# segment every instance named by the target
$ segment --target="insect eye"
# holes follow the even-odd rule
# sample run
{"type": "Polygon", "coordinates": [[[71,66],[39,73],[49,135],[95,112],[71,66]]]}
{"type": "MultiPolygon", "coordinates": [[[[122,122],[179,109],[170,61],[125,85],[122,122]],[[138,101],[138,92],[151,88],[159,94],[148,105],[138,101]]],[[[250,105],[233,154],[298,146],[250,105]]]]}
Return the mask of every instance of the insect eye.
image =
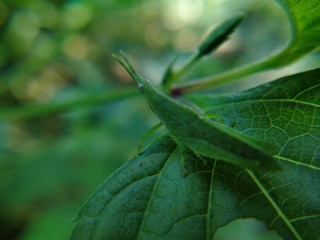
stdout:
{"type": "Polygon", "coordinates": [[[144,85],[140,83],[138,83],[138,87],[143,94],[144,92],[144,85]]]}

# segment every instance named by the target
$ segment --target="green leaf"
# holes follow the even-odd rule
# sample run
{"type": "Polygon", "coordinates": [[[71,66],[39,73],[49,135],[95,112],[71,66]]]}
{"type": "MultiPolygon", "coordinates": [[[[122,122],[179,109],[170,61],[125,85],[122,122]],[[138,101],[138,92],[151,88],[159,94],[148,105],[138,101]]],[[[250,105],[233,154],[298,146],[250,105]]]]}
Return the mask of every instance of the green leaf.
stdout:
{"type": "MultiPolygon", "coordinates": [[[[252,181],[259,189],[256,194],[252,193],[251,197],[240,204],[245,211],[251,212],[252,208],[260,209],[255,217],[270,223],[268,219],[272,219],[269,213],[263,210],[259,203],[266,199],[278,215],[278,219],[274,218],[271,226],[281,232],[285,233],[286,239],[291,239],[290,234],[295,235],[297,240],[299,235],[304,239],[315,239],[320,233],[317,227],[320,223],[320,210],[319,206],[320,182],[319,172],[320,168],[320,69],[310,71],[290,76],[281,79],[241,93],[221,96],[213,95],[198,95],[190,96],[190,100],[200,105],[209,114],[220,116],[214,119],[249,135],[265,139],[274,142],[277,147],[274,154],[281,163],[282,171],[276,174],[253,174],[243,175],[242,182],[252,181]],[[282,228],[278,226],[280,219],[283,219],[283,223],[288,226],[288,233],[282,228]]],[[[217,188],[216,203],[227,201],[233,194],[221,197],[217,188]]],[[[243,189],[234,186],[234,191],[244,192],[250,186],[245,184],[243,189]]],[[[239,172],[235,170],[228,170],[228,174],[238,176],[239,172]]],[[[230,218],[233,213],[237,218],[236,209],[233,206],[234,213],[229,212],[230,218]]],[[[226,209],[231,208],[235,203],[225,205],[226,209]]],[[[221,211],[222,215],[228,213],[225,211],[221,211]]]]}
{"type": "Polygon", "coordinates": [[[190,174],[184,177],[180,161],[180,154],[174,141],[166,136],[156,142],[145,150],[141,155],[125,164],[103,183],[98,188],[85,204],[76,219],[76,225],[71,239],[212,239],[219,228],[236,219],[243,218],[255,218],[263,222],[285,239],[319,239],[320,209],[319,205],[320,181],[320,69],[281,79],[241,93],[216,97],[212,96],[193,96],[189,98],[198,103],[208,112],[220,116],[213,121],[222,121],[228,125],[254,137],[262,137],[277,144],[276,154],[283,171],[254,173],[222,161],[211,161],[205,166],[191,151],[186,154],[185,166],[190,174]]]}
{"type": "MultiPolygon", "coordinates": [[[[152,207],[148,200],[162,197],[164,201],[170,193],[175,194],[174,189],[159,189],[159,191],[165,191],[157,197],[154,191],[155,185],[166,187],[169,184],[175,184],[168,179],[163,179],[162,176],[167,175],[173,175],[178,179],[183,179],[179,161],[176,153],[173,158],[171,155],[175,152],[176,144],[170,138],[165,137],[150,147],[138,157],[128,162],[114,173],[103,183],[98,188],[84,206],[79,215],[75,220],[77,225],[71,239],[137,239],[140,233],[143,235],[142,225],[145,217],[145,212],[152,207]],[[159,179],[166,182],[158,184],[159,179]],[[172,161],[167,161],[172,158],[172,161]]],[[[168,207],[166,203],[161,201],[157,203],[164,207],[168,207]]]]}
{"type": "Polygon", "coordinates": [[[319,47],[320,39],[320,0],[311,0],[307,1],[301,0],[277,0],[287,14],[291,27],[291,37],[290,42],[284,51],[279,59],[275,64],[286,64],[291,62],[311,51],[319,47]]]}

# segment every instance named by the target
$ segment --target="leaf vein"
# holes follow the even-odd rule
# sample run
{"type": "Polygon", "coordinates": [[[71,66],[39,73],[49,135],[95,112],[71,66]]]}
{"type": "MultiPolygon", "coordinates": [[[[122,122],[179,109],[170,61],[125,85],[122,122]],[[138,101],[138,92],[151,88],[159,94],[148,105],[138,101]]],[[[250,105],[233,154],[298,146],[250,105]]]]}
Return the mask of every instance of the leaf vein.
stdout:
{"type": "Polygon", "coordinates": [[[159,176],[155,183],[151,194],[146,208],[145,210],[144,217],[141,223],[137,237],[138,240],[139,238],[139,237],[142,232],[143,227],[145,223],[145,217],[150,207],[151,200],[155,193],[155,190],[160,180],[160,176],[165,168],[169,161],[169,158],[177,151],[178,147],[176,147],[173,152],[169,155],[166,162],[162,167],[160,171],[159,171],[157,175],[159,175],[159,176]]]}
{"type": "Polygon", "coordinates": [[[296,99],[301,95],[313,89],[320,87],[320,84],[316,84],[318,85],[315,85],[307,89],[305,89],[297,94],[293,99],[296,99]]]}
{"type": "Polygon", "coordinates": [[[299,100],[289,99],[258,99],[254,100],[246,100],[235,102],[231,102],[218,105],[215,106],[207,109],[206,112],[210,114],[210,112],[216,110],[214,109],[224,108],[230,106],[235,107],[233,106],[244,104],[263,103],[270,103],[281,102],[279,103],[285,102],[294,103],[298,104],[305,105],[317,108],[320,108],[320,105],[316,103],[313,103],[299,100]]]}
{"type": "Polygon", "coordinates": [[[293,222],[302,220],[313,219],[311,218],[316,218],[320,217],[320,214],[316,214],[312,215],[309,215],[300,217],[294,218],[289,221],[293,222]]]}
{"type": "Polygon", "coordinates": [[[291,231],[296,238],[296,239],[301,240],[303,239],[291,223],[290,221],[273,198],[272,198],[267,190],[259,180],[254,174],[254,173],[249,170],[247,170],[248,174],[259,188],[260,190],[267,199],[274,209],[284,222],[291,231]]]}
{"type": "Polygon", "coordinates": [[[275,157],[281,160],[296,164],[297,165],[302,165],[302,166],[310,168],[314,170],[320,171],[320,167],[319,167],[306,163],[299,162],[294,160],[279,156],[277,156],[275,157]]]}
{"type": "Polygon", "coordinates": [[[217,160],[215,160],[214,163],[212,170],[210,186],[209,196],[208,201],[207,214],[206,219],[207,217],[206,226],[206,238],[207,240],[212,239],[210,236],[210,222],[211,206],[212,206],[211,202],[213,190],[214,180],[215,172],[216,168],[217,160]]]}

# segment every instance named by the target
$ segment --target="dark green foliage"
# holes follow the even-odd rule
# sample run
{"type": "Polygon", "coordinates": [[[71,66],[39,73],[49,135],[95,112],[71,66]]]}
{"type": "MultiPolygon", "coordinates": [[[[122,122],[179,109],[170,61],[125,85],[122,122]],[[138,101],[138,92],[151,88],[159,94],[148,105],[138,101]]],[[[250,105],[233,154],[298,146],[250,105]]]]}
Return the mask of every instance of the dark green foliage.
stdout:
{"type": "Polygon", "coordinates": [[[141,92],[147,100],[151,108],[158,117],[161,122],[166,126],[174,138],[177,138],[184,145],[193,151],[196,155],[226,161],[242,167],[254,170],[274,170],[279,168],[272,156],[268,154],[268,149],[262,145],[267,145],[245,135],[239,133],[220,124],[216,124],[205,117],[205,116],[186,105],[180,103],[176,100],[167,96],[163,93],[152,86],[150,82],[138,74],[123,53],[120,53],[126,62],[124,63],[118,57],[114,56],[117,61],[123,66],[136,82],[141,92]]]}
{"type": "Polygon", "coordinates": [[[320,2],[299,0],[251,1],[169,1],[165,0],[91,1],[5,1],[0,2],[0,239],[49,240],[71,239],[233,239],[240,240],[319,239],[319,185],[320,138],[319,87],[319,54],[311,54],[288,68],[252,74],[285,66],[319,48],[320,2]],[[124,65],[138,82],[145,97],[139,94],[139,90],[128,74],[112,59],[111,53],[123,48],[140,74],[152,80],[150,84],[124,65]],[[145,132],[145,149],[136,154],[139,141],[145,132]],[[152,128],[160,119],[166,126],[149,135],[159,126],[152,128]],[[275,162],[282,170],[269,171],[275,162]],[[202,37],[215,26],[206,39],[202,37]]]}
{"type": "Polygon", "coordinates": [[[263,221],[285,239],[317,239],[320,233],[318,226],[320,222],[318,189],[320,184],[319,172],[320,168],[320,133],[319,129],[320,117],[320,69],[284,78],[241,93],[222,95],[193,95],[188,98],[203,108],[206,113],[220,115],[219,121],[253,137],[275,142],[277,146],[273,151],[283,170],[275,172],[253,172],[234,166],[222,161],[208,161],[208,165],[204,166],[202,160],[190,152],[186,156],[185,164],[188,175],[184,177],[180,162],[180,152],[174,142],[166,137],[159,140],[143,152],[140,156],[123,166],[101,185],[84,206],[76,220],[77,224],[72,239],[110,239],[125,238],[148,239],[212,239],[218,228],[235,219],[242,218],[255,218],[263,221]],[[232,121],[237,121],[236,126],[232,121]]]}
{"type": "MultiPolygon", "coordinates": [[[[219,229],[237,219],[252,218],[260,220],[285,239],[319,239],[320,210],[319,206],[320,134],[320,69],[306,72],[282,78],[246,91],[227,94],[184,94],[189,91],[206,88],[225,81],[230,81],[257,71],[291,62],[319,45],[320,33],[313,34],[311,42],[307,42],[305,27],[309,26],[311,32],[317,32],[317,27],[309,25],[301,16],[306,16],[306,12],[317,11],[315,7],[319,2],[304,6],[301,1],[280,1],[290,20],[292,33],[291,40],[284,50],[256,64],[202,81],[195,81],[183,86],[172,87],[173,83],[178,81],[181,74],[194,63],[193,59],[185,64],[181,71],[174,71],[171,63],[162,85],[167,91],[177,95],[185,95],[179,100],[191,103],[186,105],[156,89],[150,82],[137,74],[126,57],[122,54],[125,62],[115,57],[137,83],[138,87],[147,100],[151,108],[168,130],[172,139],[165,137],[160,139],[150,146],[137,157],[117,171],[100,186],[80,211],[72,239],[111,239],[124,238],[147,239],[213,239],[219,229]],[[281,167],[281,171],[265,171],[271,166],[276,166],[272,155],[281,167]],[[272,143],[273,147],[263,147],[262,141],[272,143]],[[155,159],[157,164],[149,165],[155,159]],[[111,191],[114,187],[118,190],[111,191]]],[[[213,41],[206,39],[199,49],[201,54],[207,54],[217,38],[213,41]]],[[[229,33],[224,27],[222,36],[226,37],[229,33]]],[[[230,32],[238,22],[235,17],[230,32]]],[[[273,235],[272,239],[281,237],[273,235]]]]}

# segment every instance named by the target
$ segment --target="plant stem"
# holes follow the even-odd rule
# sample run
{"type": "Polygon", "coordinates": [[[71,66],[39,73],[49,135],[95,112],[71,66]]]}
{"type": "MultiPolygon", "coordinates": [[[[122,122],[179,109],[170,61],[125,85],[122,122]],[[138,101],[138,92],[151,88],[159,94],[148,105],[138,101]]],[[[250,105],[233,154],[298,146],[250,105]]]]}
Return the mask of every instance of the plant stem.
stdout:
{"type": "Polygon", "coordinates": [[[181,78],[186,72],[191,70],[191,69],[196,63],[199,59],[199,55],[198,52],[196,52],[189,56],[189,57],[181,67],[177,70],[172,72],[170,76],[163,82],[163,85],[166,90],[170,90],[171,87],[174,82],[176,82],[176,80],[181,78]]]}
{"type": "Polygon", "coordinates": [[[269,69],[275,66],[282,66],[281,61],[284,56],[288,53],[289,49],[288,47],[282,51],[270,57],[265,60],[241,67],[235,69],[231,71],[223,73],[222,74],[203,78],[195,80],[189,83],[176,87],[171,90],[171,94],[176,96],[191,92],[220,86],[229,83],[235,82],[240,78],[260,71],[269,69]]]}
{"type": "Polygon", "coordinates": [[[138,95],[139,93],[136,88],[130,88],[126,89],[115,89],[110,91],[106,93],[98,93],[93,95],[83,96],[70,100],[61,102],[56,102],[24,106],[4,108],[0,108],[0,120],[6,120],[27,119],[29,118],[46,116],[47,115],[60,113],[76,109],[83,107],[91,106],[95,106],[101,104],[105,104],[110,102],[117,101],[130,97],[138,95]]]}

